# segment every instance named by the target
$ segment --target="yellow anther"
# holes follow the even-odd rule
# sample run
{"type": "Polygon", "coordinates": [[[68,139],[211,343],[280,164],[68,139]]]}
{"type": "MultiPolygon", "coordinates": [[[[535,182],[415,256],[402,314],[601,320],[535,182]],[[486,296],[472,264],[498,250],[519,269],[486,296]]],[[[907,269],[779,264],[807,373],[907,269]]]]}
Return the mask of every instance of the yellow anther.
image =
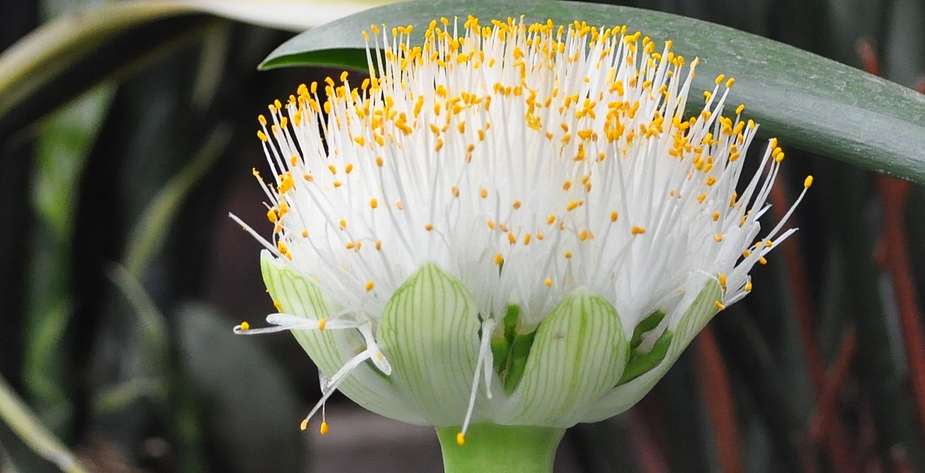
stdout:
{"type": "Polygon", "coordinates": [[[342,230],[346,229],[347,225],[347,224],[346,220],[342,219],[339,222],[339,226],[341,230],[342,230]]]}
{"type": "Polygon", "coordinates": [[[329,428],[327,422],[323,421],[322,422],[320,426],[320,431],[321,435],[325,435],[329,432],[329,428]]]}
{"type": "Polygon", "coordinates": [[[720,217],[720,213],[719,211],[715,211],[712,217],[713,221],[718,221],[720,217]]]}
{"type": "Polygon", "coordinates": [[[300,424],[300,430],[305,431],[307,430],[308,424],[308,419],[303,419],[300,424]]]}
{"type": "Polygon", "coordinates": [[[758,261],[760,264],[765,265],[767,264],[767,262],[766,258],[762,257],[760,257],[758,261]]]}
{"type": "Polygon", "coordinates": [[[718,280],[722,288],[725,290],[726,288],[727,283],[727,279],[726,275],[722,273],[718,275],[718,280]]]}
{"type": "Polygon", "coordinates": [[[368,281],[365,285],[365,289],[367,292],[372,290],[373,289],[375,285],[373,281],[368,281]]]}
{"type": "Polygon", "coordinates": [[[735,109],[736,115],[740,115],[744,112],[745,108],[745,104],[741,104],[735,109]]]}
{"type": "Polygon", "coordinates": [[[508,232],[508,239],[510,244],[515,244],[517,240],[516,236],[512,233],[514,232],[508,232]]]}
{"type": "Polygon", "coordinates": [[[721,74],[717,76],[715,80],[715,84],[718,85],[722,83],[725,79],[725,75],[723,74],[721,74]]]}
{"type": "Polygon", "coordinates": [[[733,78],[729,78],[726,82],[725,86],[726,88],[730,88],[734,85],[735,79],[733,78]]]}
{"type": "Polygon", "coordinates": [[[547,287],[551,287],[553,285],[553,281],[551,278],[547,277],[546,279],[545,277],[544,283],[547,287]]]}
{"type": "Polygon", "coordinates": [[[258,114],[258,119],[259,123],[263,126],[265,126],[267,125],[267,121],[264,115],[260,114],[259,116],[258,114]]]}
{"type": "Polygon", "coordinates": [[[744,288],[745,292],[751,292],[753,286],[751,281],[749,281],[745,284],[744,288]]]}
{"type": "Polygon", "coordinates": [[[240,331],[245,332],[249,330],[250,328],[250,326],[248,322],[247,321],[243,321],[240,325],[240,331]]]}
{"type": "Polygon", "coordinates": [[[566,209],[567,211],[571,211],[583,204],[583,201],[572,201],[567,205],[566,209]]]}
{"type": "Polygon", "coordinates": [[[433,225],[430,223],[426,223],[424,227],[426,231],[432,231],[433,229],[433,225]]]}
{"type": "Polygon", "coordinates": [[[258,138],[262,141],[264,142],[268,142],[268,138],[266,134],[261,130],[258,130],[257,133],[258,138]]]}
{"type": "Polygon", "coordinates": [[[725,310],[726,306],[721,303],[722,302],[718,300],[714,302],[714,303],[718,310],[723,311],[721,310],[725,310]]]}
{"type": "Polygon", "coordinates": [[[282,312],[283,310],[282,304],[278,301],[273,301],[273,304],[277,311],[282,312]]]}
{"type": "Polygon", "coordinates": [[[278,241],[280,242],[277,242],[277,247],[280,252],[284,254],[288,252],[288,248],[286,244],[282,241],[278,241]]]}
{"type": "Polygon", "coordinates": [[[714,240],[717,242],[722,242],[723,240],[723,235],[720,233],[716,233],[714,236],[714,240]]]}
{"type": "Polygon", "coordinates": [[[346,174],[350,174],[354,167],[352,163],[348,163],[345,168],[345,172],[346,174]]]}
{"type": "Polygon", "coordinates": [[[804,182],[804,188],[810,188],[813,182],[813,177],[814,176],[811,175],[807,176],[804,182]]]}
{"type": "Polygon", "coordinates": [[[570,259],[572,256],[572,252],[568,250],[567,249],[564,253],[564,257],[568,259],[570,259]]]}
{"type": "Polygon", "coordinates": [[[333,185],[334,188],[338,188],[342,186],[344,184],[340,181],[333,181],[332,185],[333,185]]]}
{"type": "Polygon", "coordinates": [[[515,209],[515,210],[520,208],[522,204],[521,203],[519,200],[515,200],[512,205],[512,208],[515,209]]]}
{"type": "Polygon", "coordinates": [[[498,253],[495,255],[494,262],[496,265],[501,265],[503,262],[503,256],[499,253],[498,253]]]}
{"type": "Polygon", "coordinates": [[[376,209],[378,207],[378,203],[377,199],[373,198],[372,198],[369,203],[369,204],[372,209],[376,209]]]}
{"type": "Polygon", "coordinates": [[[278,219],[278,216],[275,210],[272,209],[268,210],[267,215],[268,220],[272,223],[276,223],[278,219]]]}
{"type": "Polygon", "coordinates": [[[381,250],[382,246],[382,244],[380,240],[376,240],[375,245],[376,250],[381,250]]]}
{"type": "Polygon", "coordinates": [[[456,441],[459,446],[464,446],[465,444],[465,436],[462,432],[458,432],[456,436],[456,441]]]}
{"type": "Polygon", "coordinates": [[[375,161],[378,167],[382,167],[384,163],[383,158],[377,156],[375,161]]]}
{"type": "Polygon", "coordinates": [[[301,235],[303,238],[307,238],[309,235],[309,233],[307,229],[303,229],[301,233],[301,235]]]}
{"type": "Polygon", "coordinates": [[[610,214],[610,221],[612,222],[616,222],[618,218],[618,214],[616,211],[612,211],[610,214]]]}
{"type": "Polygon", "coordinates": [[[584,241],[588,239],[589,235],[589,231],[586,229],[582,229],[580,233],[579,234],[579,239],[580,241],[584,241]]]}
{"type": "Polygon", "coordinates": [[[633,226],[631,230],[631,234],[634,235],[644,234],[646,230],[643,227],[639,226],[633,226]]]}
{"type": "Polygon", "coordinates": [[[483,199],[488,197],[488,190],[484,188],[481,188],[480,191],[480,195],[483,199]]]}

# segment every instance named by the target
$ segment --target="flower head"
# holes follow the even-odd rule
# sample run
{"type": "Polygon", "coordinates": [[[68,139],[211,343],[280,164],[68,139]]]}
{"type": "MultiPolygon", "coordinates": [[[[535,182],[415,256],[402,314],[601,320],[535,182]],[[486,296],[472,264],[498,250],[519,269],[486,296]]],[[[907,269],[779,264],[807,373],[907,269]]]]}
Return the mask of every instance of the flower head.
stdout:
{"type": "Polygon", "coordinates": [[[612,416],[633,405],[651,388],[710,318],[751,291],[750,269],[794,230],[782,231],[782,223],[760,236],[759,219],[784,154],[772,139],[755,174],[740,184],[743,161],[758,126],[742,119],[743,105],[727,116],[726,97],[734,81],[720,76],[700,112],[684,118],[697,59],[687,66],[684,58],[627,28],[599,29],[580,23],[564,26],[493,21],[489,27],[470,17],[461,27],[446,20],[432,22],[421,47],[411,44],[411,27],[382,31],[373,25],[368,54],[370,76],[353,83],[346,72],[336,81],[301,86],[285,105],[275,102],[259,131],[273,176],[264,186],[273,236],[264,241],[263,274],[280,313],[268,316],[269,329],[235,328],[242,334],[291,329],[323,372],[324,399],[337,388],[369,409],[404,421],[441,426],[461,425],[463,433],[471,422],[562,427],[612,416]]]}

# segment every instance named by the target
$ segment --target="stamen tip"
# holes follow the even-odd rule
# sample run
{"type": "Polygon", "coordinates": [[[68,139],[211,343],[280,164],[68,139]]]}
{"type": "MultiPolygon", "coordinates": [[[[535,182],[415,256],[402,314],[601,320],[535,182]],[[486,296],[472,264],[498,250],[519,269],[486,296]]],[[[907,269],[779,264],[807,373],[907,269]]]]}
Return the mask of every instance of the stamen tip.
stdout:
{"type": "Polygon", "coordinates": [[[465,436],[463,432],[458,432],[456,436],[456,441],[459,446],[464,446],[465,444],[465,436]]]}
{"type": "Polygon", "coordinates": [[[302,420],[300,424],[300,430],[305,431],[307,430],[308,424],[308,418],[306,418],[302,420]]]}
{"type": "Polygon", "coordinates": [[[321,435],[327,435],[329,431],[329,428],[327,422],[323,421],[320,426],[320,431],[321,435]]]}

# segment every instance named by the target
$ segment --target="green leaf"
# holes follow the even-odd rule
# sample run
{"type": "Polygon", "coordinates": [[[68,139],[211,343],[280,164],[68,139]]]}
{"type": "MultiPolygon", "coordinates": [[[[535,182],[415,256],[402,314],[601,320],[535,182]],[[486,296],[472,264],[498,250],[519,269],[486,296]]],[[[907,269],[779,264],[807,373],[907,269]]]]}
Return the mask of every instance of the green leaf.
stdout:
{"type": "Polygon", "coordinates": [[[393,26],[413,25],[412,41],[420,45],[429,22],[442,16],[463,20],[470,14],[483,20],[523,16],[525,22],[552,20],[562,25],[578,19],[595,26],[627,24],[630,31],[639,30],[657,41],[674,40],[674,52],[690,59],[701,58],[694,90],[712,89],[717,75],[722,74],[737,79],[727,102],[732,105],[747,104],[745,115],[759,123],[763,134],[778,136],[785,145],[794,146],[867,168],[925,183],[925,101],[925,97],[911,90],[850,67],[774,41],[715,24],[670,14],[618,6],[536,0],[502,3],[444,0],[426,0],[386,6],[366,11],[305,32],[280,46],[262,63],[262,68],[310,64],[366,69],[365,44],[360,31],[369,30],[371,24],[393,26]]]}
{"type": "Polygon", "coordinates": [[[68,473],[88,473],[88,471],[64,445],[46,429],[28,406],[16,393],[3,377],[0,377],[0,419],[27,445],[40,456],[53,463],[62,471],[68,473]]]}

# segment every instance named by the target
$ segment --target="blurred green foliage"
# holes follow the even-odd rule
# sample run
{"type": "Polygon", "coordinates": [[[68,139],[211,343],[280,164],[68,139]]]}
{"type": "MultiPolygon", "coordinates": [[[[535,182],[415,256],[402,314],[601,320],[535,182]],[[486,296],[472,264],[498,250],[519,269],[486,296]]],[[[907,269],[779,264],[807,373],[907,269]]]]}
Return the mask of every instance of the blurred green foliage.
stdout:
{"type": "MultiPolygon", "coordinates": [[[[253,130],[266,103],[330,72],[307,68],[257,72],[256,65],[293,34],[190,11],[129,24],[101,36],[26,102],[17,103],[0,114],[0,315],[0,372],[43,422],[93,471],[202,472],[304,471],[307,443],[295,427],[306,406],[318,398],[317,378],[308,359],[289,338],[236,340],[230,328],[242,318],[255,318],[271,310],[259,276],[257,245],[225,217],[230,210],[249,222],[263,219],[260,193],[249,173],[264,160],[253,130]]],[[[878,257],[899,243],[885,237],[886,195],[870,172],[790,148],[782,181],[795,190],[805,174],[814,174],[818,183],[793,219],[802,228],[791,244],[803,257],[776,256],[757,276],[754,294],[717,317],[713,327],[733,404],[718,406],[703,387],[718,375],[704,370],[709,358],[693,346],[659,386],[636,409],[615,419],[571,429],[562,447],[577,452],[576,472],[839,471],[839,444],[850,453],[856,471],[925,471],[923,399],[915,396],[911,381],[917,374],[905,344],[897,277],[908,278],[919,295],[925,293],[925,191],[913,186],[904,202],[905,245],[912,275],[896,276],[878,257]],[[739,435],[733,440],[717,421],[716,408],[732,412],[739,435]],[[811,359],[818,350],[829,394],[819,388],[811,359]],[[831,401],[829,415],[819,415],[824,396],[831,401]]],[[[858,40],[872,44],[884,77],[912,88],[925,72],[925,3],[921,0],[658,0],[621,3],[712,21],[787,43],[859,68],[858,40]]],[[[0,48],[5,50],[44,21],[90,6],[53,0],[0,2],[0,48]]],[[[0,421],[0,471],[41,472],[59,471],[0,421]]]]}

